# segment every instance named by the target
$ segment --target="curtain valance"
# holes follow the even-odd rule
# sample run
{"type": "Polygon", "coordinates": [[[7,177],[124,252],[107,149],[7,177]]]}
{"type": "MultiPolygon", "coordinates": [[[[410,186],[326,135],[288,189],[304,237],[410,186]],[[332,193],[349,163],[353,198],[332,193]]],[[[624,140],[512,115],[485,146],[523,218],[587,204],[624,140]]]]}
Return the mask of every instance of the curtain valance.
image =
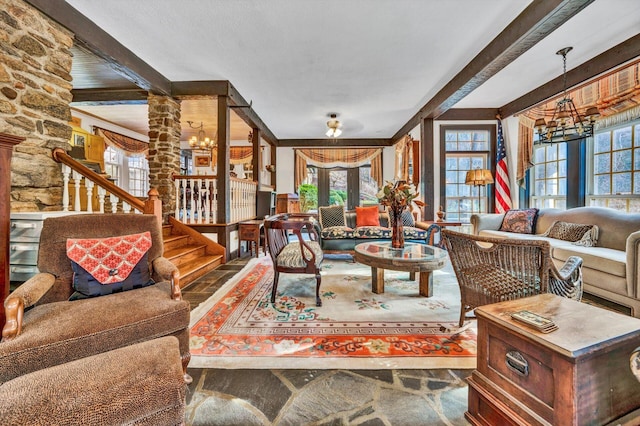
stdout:
{"type": "Polygon", "coordinates": [[[252,161],[253,151],[253,146],[230,146],[230,164],[240,164],[249,163],[252,161]]]}
{"type": "Polygon", "coordinates": [[[382,183],[382,148],[360,148],[338,149],[317,149],[306,148],[302,149],[295,149],[295,189],[303,182],[307,175],[307,165],[314,165],[322,168],[343,167],[349,168],[362,166],[367,164],[371,164],[371,176],[381,187],[382,183]]]}
{"type": "Polygon", "coordinates": [[[132,157],[139,156],[148,156],[149,143],[145,142],[99,127],[95,127],[99,136],[103,137],[106,145],[114,148],[124,153],[124,155],[132,157]]]}

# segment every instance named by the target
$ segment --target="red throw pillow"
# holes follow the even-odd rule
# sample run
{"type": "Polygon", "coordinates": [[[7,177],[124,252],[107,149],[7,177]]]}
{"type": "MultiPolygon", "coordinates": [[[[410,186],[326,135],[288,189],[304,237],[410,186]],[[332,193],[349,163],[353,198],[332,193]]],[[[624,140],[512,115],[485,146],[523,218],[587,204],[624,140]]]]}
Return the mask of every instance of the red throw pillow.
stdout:
{"type": "Polygon", "coordinates": [[[370,206],[368,207],[356,207],[356,227],[365,226],[380,226],[378,206],[370,206]]]}

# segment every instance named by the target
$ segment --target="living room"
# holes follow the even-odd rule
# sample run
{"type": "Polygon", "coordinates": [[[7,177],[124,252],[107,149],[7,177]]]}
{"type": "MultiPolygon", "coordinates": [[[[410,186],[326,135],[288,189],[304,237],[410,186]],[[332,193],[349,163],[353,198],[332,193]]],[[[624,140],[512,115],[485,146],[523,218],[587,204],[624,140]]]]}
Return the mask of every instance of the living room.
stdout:
{"type": "MultiPolygon", "coordinates": [[[[462,2],[446,5],[429,2],[376,3],[323,1],[303,6],[280,1],[267,5],[251,1],[232,5],[201,2],[179,7],[172,3],[131,5],[115,1],[99,5],[81,0],[63,2],[3,0],[0,131],[9,145],[3,160],[4,196],[8,210],[2,220],[7,248],[11,213],[33,214],[75,209],[75,190],[84,194],[93,183],[74,186],[74,172],[60,172],[79,147],[87,161],[98,137],[111,148],[112,157],[97,155],[110,180],[123,170],[121,203],[114,210],[154,211],[166,224],[171,216],[209,239],[204,250],[215,268],[230,264],[250,248],[240,237],[239,222],[264,218],[257,199],[260,192],[273,194],[266,209],[270,214],[278,195],[297,201],[301,183],[317,185],[317,203],[310,210],[333,204],[332,191],[346,191],[346,210],[375,201],[361,189],[362,175],[379,186],[394,180],[412,180],[426,206],[415,209],[417,221],[432,222],[440,215],[471,230],[471,214],[496,211],[497,182],[478,185],[464,183],[467,171],[486,168],[496,180],[499,131],[506,149],[506,177],[513,209],[556,207],[564,211],[585,206],[605,207],[631,214],[638,213],[637,152],[640,132],[638,94],[638,5],[632,1],[572,1],[462,2]],[[562,143],[538,144],[566,91],[586,120],[580,132],[591,125],[595,136],[562,143]],[[308,151],[332,149],[341,155],[367,149],[376,154],[341,166],[340,188],[332,187],[331,172],[325,170],[342,160],[320,161],[308,151]],[[202,205],[181,197],[194,196],[196,184],[208,198],[202,205]],[[190,145],[190,138],[215,140],[215,148],[190,145]],[[594,126],[585,113],[593,105],[598,111],[594,126]],[[602,139],[607,132],[612,143],[607,150],[602,139]],[[239,198],[253,201],[235,205],[239,198]],[[307,166],[301,173],[302,158],[307,166]]],[[[614,275],[598,275],[585,260],[585,290],[628,308],[627,315],[637,316],[636,296],[615,297],[615,291],[599,291],[596,282],[614,275]]],[[[616,291],[628,291],[624,263],[617,262],[616,291]]],[[[94,188],[94,211],[116,204],[94,188]]],[[[14,290],[5,276],[3,299],[14,290]]],[[[3,268],[9,274],[9,254],[3,254],[3,268]]],[[[103,175],[96,185],[109,183],[103,175]]]]}

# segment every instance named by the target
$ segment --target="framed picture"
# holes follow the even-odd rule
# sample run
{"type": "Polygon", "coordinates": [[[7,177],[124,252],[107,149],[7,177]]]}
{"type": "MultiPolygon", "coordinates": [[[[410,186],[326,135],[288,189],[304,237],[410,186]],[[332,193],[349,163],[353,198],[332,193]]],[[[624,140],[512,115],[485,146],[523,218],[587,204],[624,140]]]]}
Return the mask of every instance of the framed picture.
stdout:
{"type": "Polygon", "coordinates": [[[73,141],[75,146],[84,147],[86,138],[85,135],[78,133],[73,133],[73,141]]]}
{"type": "Polygon", "coordinates": [[[199,156],[195,156],[195,160],[194,160],[196,168],[197,167],[206,167],[210,166],[211,162],[211,160],[210,156],[202,155],[197,155],[199,156]]]}

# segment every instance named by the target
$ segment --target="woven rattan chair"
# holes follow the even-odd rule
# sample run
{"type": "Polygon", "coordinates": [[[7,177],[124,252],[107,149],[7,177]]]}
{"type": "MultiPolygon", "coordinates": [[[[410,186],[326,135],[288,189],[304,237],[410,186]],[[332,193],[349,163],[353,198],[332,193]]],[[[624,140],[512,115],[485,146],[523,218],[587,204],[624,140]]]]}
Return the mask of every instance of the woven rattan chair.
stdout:
{"type": "Polygon", "coordinates": [[[459,326],[463,325],[467,313],[479,306],[502,301],[522,298],[547,292],[574,299],[580,301],[582,294],[582,258],[575,256],[570,256],[559,271],[551,259],[549,242],[542,240],[502,239],[465,234],[445,229],[442,233],[459,284],[461,295],[461,312],[459,326]]]}
{"type": "Polygon", "coordinates": [[[274,267],[274,278],[271,297],[271,302],[275,303],[279,278],[280,273],[313,274],[316,280],[316,306],[322,306],[319,291],[321,283],[320,267],[323,259],[323,253],[318,241],[318,237],[311,220],[306,216],[292,216],[284,214],[265,219],[264,224],[267,245],[274,267]],[[296,241],[289,241],[289,234],[295,235],[296,241]],[[302,238],[306,234],[309,238],[302,238]]]}

